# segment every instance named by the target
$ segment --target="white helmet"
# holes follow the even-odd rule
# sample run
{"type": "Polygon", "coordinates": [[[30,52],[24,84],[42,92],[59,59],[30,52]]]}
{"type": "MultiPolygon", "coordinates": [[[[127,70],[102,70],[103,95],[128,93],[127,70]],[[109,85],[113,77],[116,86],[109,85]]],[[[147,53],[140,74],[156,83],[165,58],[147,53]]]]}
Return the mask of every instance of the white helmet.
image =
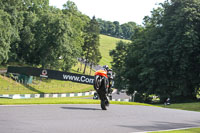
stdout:
{"type": "Polygon", "coordinates": [[[109,69],[108,65],[104,65],[103,68],[103,69],[108,70],[109,69]]]}

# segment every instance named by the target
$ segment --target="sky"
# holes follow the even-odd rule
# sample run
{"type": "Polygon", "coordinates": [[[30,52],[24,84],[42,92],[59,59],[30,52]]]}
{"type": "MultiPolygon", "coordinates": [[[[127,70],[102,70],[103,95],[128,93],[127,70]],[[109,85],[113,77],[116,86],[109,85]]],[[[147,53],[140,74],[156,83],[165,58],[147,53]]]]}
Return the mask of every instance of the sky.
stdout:
{"type": "MultiPolygon", "coordinates": [[[[148,15],[148,16],[151,15],[151,11],[160,5],[157,4],[162,3],[166,0],[70,0],[73,1],[77,6],[79,11],[88,16],[91,18],[94,16],[97,18],[100,18],[107,21],[119,21],[120,23],[121,24],[126,23],[132,21],[137,23],[138,24],[142,25],[143,19],[144,17],[148,15]]],[[[50,1],[50,5],[62,9],[62,5],[66,3],[68,1],[66,0],[48,0],[50,1]]]]}

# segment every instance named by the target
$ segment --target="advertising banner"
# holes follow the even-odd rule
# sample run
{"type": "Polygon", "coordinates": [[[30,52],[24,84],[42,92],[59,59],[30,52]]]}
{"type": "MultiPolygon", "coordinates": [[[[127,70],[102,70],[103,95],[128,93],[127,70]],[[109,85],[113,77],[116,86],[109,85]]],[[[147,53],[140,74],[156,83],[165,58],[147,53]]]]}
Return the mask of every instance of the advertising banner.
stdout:
{"type": "Polygon", "coordinates": [[[16,73],[24,75],[37,76],[37,77],[53,79],[60,80],[76,82],[85,84],[89,84],[93,85],[94,83],[94,76],[85,75],[77,74],[66,72],[52,70],[39,68],[27,67],[23,67],[9,66],[7,72],[10,73],[16,73]]]}

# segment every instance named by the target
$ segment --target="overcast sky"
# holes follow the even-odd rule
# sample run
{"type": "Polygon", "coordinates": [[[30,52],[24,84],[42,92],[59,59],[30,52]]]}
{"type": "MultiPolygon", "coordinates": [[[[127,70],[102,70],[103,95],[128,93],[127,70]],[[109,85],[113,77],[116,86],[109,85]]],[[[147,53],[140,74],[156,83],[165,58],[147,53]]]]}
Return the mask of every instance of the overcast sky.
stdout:
{"type": "MultiPolygon", "coordinates": [[[[135,22],[138,24],[142,24],[144,16],[152,14],[150,13],[152,10],[152,9],[157,7],[158,5],[158,3],[162,3],[166,0],[70,0],[73,1],[77,5],[78,9],[78,10],[92,18],[92,16],[95,16],[96,18],[100,18],[107,21],[119,21],[121,25],[122,24],[131,21],[135,22]]],[[[62,9],[62,5],[68,1],[66,0],[50,0],[50,5],[62,9]]]]}

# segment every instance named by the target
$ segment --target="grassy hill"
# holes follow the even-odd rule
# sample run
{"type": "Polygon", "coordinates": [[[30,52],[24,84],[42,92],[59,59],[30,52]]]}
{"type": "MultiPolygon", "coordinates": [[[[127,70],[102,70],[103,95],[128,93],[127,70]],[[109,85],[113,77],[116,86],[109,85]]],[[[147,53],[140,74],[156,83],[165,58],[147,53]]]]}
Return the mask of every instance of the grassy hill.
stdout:
{"type": "Polygon", "coordinates": [[[69,93],[74,92],[74,93],[90,91],[94,90],[92,85],[82,84],[72,82],[68,81],[63,81],[50,79],[46,80],[45,79],[41,80],[38,78],[34,77],[32,84],[27,85],[15,81],[10,78],[3,76],[0,75],[0,94],[28,94],[47,93],[69,93]]]}
{"type": "Polygon", "coordinates": [[[127,42],[131,42],[128,40],[126,40],[112,37],[104,35],[100,35],[100,53],[101,51],[102,58],[99,64],[102,66],[105,65],[109,65],[110,68],[111,66],[112,59],[111,56],[109,54],[110,50],[111,50],[115,49],[116,45],[116,43],[120,41],[121,40],[127,42]]]}
{"type": "MultiPolygon", "coordinates": [[[[12,79],[2,75],[0,75],[0,94],[27,94],[46,93],[67,93],[76,92],[74,93],[81,92],[92,91],[94,90],[92,85],[81,84],[73,82],[67,81],[63,81],[50,79],[46,80],[45,79],[41,80],[38,78],[34,77],[32,84],[27,85],[16,81],[12,79]]],[[[77,71],[81,64],[79,62],[75,67],[74,65],[70,72],[75,73],[82,74],[83,72],[83,68],[84,66],[82,64],[82,70],[77,71]]],[[[8,65],[19,66],[27,66],[26,64],[12,63],[8,65]]],[[[88,66],[86,69],[86,75],[90,75],[90,69],[88,66]]],[[[0,69],[7,69],[7,66],[0,66],[0,69]]],[[[94,71],[91,71],[91,75],[94,75],[94,71]]]]}

